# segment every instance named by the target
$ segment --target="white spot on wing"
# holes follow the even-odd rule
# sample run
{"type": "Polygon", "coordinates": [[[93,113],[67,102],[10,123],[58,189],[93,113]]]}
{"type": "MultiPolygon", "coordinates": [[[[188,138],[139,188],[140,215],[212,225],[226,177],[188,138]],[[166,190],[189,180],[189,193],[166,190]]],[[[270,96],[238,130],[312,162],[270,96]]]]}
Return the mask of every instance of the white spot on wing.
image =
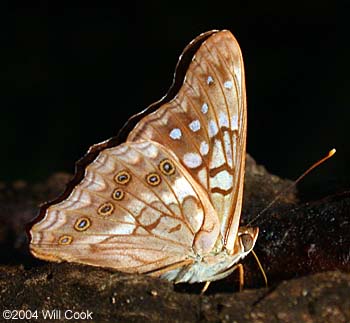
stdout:
{"type": "Polygon", "coordinates": [[[223,170],[210,179],[210,185],[213,189],[213,187],[217,187],[224,190],[228,190],[228,189],[232,188],[233,182],[233,178],[231,174],[230,174],[225,170],[223,170]]]}
{"type": "Polygon", "coordinates": [[[208,107],[207,103],[204,103],[201,108],[202,113],[206,114],[208,111],[208,107]]]}
{"type": "Polygon", "coordinates": [[[227,81],[224,83],[224,87],[227,89],[231,89],[233,85],[232,81],[227,81]]]}
{"type": "Polygon", "coordinates": [[[202,141],[200,145],[200,153],[203,155],[207,155],[209,151],[209,145],[206,143],[208,142],[202,141]]]}
{"type": "Polygon", "coordinates": [[[135,225],[131,224],[118,224],[118,226],[115,226],[115,227],[112,233],[115,235],[131,235],[135,228],[135,225]]]}
{"type": "Polygon", "coordinates": [[[193,190],[193,189],[189,183],[184,177],[181,177],[175,180],[173,188],[180,203],[187,197],[190,196],[196,196],[196,195],[193,190]]]}
{"type": "Polygon", "coordinates": [[[227,127],[228,129],[229,125],[227,115],[223,112],[221,111],[219,115],[219,126],[222,127],[227,127]]]}
{"type": "Polygon", "coordinates": [[[212,77],[210,76],[208,76],[207,81],[208,86],[209,85],[213,83],[214,81],[212,77]]]}
{"type": "Polygon", "coordinates": [[[209,123],[208,132],[209,130],[209,137],[211,138],[217,134],[218,132],[218,128],[216,122],[214,120],[210,120],[209,123]]]}
{"type": "Polygon", "coordinates": [[[200,124],[199,120],[196,120],[192,121],[189,125],[190,129],[194,132],[198,131],[200,128],[200,124]]]}
{"type": "Polygon", "coordinates": [[[181,130],[179,128],[175,128],[173,129],[172,129],[169,135],[172,139],[177,140],[181,138],[182,134],[181,130]]]}
{"type": "Polygon", "coordinates": [[[195,168],[201,165],[202,161],[201,157],[199,154],[195,153],[186,153],[183,158],[183,160],[187,167],[191,168],[195,168]]]}
{"type": "Polygon", "coordinates": [[[237,130],[238,128],[238,120],[237,115],[233,115],[235,116],[232,116],[231,121],[231,129],[233,130],[237,130]]]}

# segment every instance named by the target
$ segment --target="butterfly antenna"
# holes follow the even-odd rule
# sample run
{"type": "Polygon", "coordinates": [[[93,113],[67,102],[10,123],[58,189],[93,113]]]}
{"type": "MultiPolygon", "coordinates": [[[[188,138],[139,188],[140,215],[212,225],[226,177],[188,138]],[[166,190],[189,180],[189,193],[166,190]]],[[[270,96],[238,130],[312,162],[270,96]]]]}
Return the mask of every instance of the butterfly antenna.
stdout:
{"type": "Polygon", "coordinates": [[[255,221],[264,213],[282,196],[287,192],[289,191],[308,174],[314,169],[330,158],[335,154],[336,150],[336,149],[332,148],[334,149],[330,150],[326,156],[310,166],[308,169],[293,182],[291,184],[284,188],[279,192],[277,194],[275,197],[263,210],[259,212],[257,216],[250,221],[248,222],[247,226],[251,225],[254,221],[255,221]]]}

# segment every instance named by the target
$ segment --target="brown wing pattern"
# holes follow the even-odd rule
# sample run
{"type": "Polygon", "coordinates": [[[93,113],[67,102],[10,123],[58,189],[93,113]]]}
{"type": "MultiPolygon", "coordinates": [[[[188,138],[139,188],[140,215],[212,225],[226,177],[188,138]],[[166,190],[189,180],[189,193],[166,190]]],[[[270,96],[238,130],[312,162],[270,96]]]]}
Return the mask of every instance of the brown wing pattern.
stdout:
{"type": "Polygon", "coordinates": [[[85,170],[85,177],[73,190],[68,198],[57,204],[51,205],[46,211],[44,219],[33,226],[31,231],[32,239],[30,247],[33,254],[40,258],[57,261],[68,260],[98,266],[110,267],[127,272],[147,272],[184,262],[188,262],[194,253],[204,253],[212,248],[219,233],[219,222],[210,203],[201,187],[190,181],[191,177],[173,154],[159,144],[148,141],[146,142],[126,143],[116,147],[103,150],[85,170]],[[207,246],[197,242],[196,237],[205,234],[207,246]]]}
{"type": "Polygon", "coordinates": [[[182,86],[175,98],[141,120],[129,135],[127,141],[132,142],[143,140],[151,140],[162,144],[174,153],[192,176],[208,193],[220,220],[221,226],[221,242],[232,252],[238,229],[242,200],[245,159],[246,125],[246,106],[244,72],[242,56],[238,43],[229,31],[220,31],[209,37],[201,46],[194,56],[187,72],[182,86]]]}

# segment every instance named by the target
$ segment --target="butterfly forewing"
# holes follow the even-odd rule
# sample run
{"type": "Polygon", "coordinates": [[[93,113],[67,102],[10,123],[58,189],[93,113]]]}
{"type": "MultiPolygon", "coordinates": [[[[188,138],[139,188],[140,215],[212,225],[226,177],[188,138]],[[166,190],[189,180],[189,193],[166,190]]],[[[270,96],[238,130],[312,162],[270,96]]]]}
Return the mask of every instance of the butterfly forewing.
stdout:
{"type": "Polygon", "coordinates": [[[128,272],[146,272],[159,269],[188,259],[189,254],[194,257],[194,252],[208,252],[213,246],[219,230],[219,224],[211,205],[205,198],[205,193],[200,186],[191,180],[187,171],[167,149],[156,143],[149,142],[126,143],[120,146],[102,151],[98,156],[86,169],[84,180],[74,188],[69,198],[48,208],[44,220],[32,227],[31,251],[40,258],[48,259],[76,261],[99,266],[111,267],[128,272]],[[207,245],[196,241],[195,237],[204,235],[207,245]],[[209,228],[210,232],[201,233],[209,228]]]}
{"type": "Polygon", "coordinates": [[[246,105],[243,61],[238,43],[229,31],[221,31],[208,38],[201,46],[194,56],[186,74],[183,85],[174,99],[160,107],[159,109],[142,119],[128,137],[128,141],[152,140],[160,143],[175,153],[194,179],[207,191],[220,220],[221,226],[221,234],[219,238],[227,248],[232,252],[238,229],[241,209],[245,158],[246,126],[246,105]]]}

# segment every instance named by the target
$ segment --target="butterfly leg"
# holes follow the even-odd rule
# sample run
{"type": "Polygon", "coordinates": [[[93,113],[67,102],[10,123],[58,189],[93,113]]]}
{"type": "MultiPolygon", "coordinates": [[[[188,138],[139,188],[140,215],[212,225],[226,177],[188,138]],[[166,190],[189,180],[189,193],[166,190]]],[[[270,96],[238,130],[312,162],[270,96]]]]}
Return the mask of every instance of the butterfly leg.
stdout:
{"type": "Polygon", "coordinates": [[[222,279],[226,277],[236,270],[238,269],[239,273],[239,289],[240,293],[243,289],[244,285],[244,268],[242,264],[237,264],[228,270],[211,278],[211,281],[206,281],[204,286],[202,289],[200,294],[203,295],[208,288],[211,282],[214,281],[222,279]]]}
{"type": "Polygon", "coordinates": [[[242,264],[237,264],[235,269],[238,269],[239,271],[239,291],[241,292],[243,290],[244,284],[244,269],[242,264]]]}
{"type": "Polygon", "coordinates": [[[212,281],[206,281],[205,284],[202,289],[200,295],[204,295],[204,294],[208,288],[211,282],[212,281]]]}

